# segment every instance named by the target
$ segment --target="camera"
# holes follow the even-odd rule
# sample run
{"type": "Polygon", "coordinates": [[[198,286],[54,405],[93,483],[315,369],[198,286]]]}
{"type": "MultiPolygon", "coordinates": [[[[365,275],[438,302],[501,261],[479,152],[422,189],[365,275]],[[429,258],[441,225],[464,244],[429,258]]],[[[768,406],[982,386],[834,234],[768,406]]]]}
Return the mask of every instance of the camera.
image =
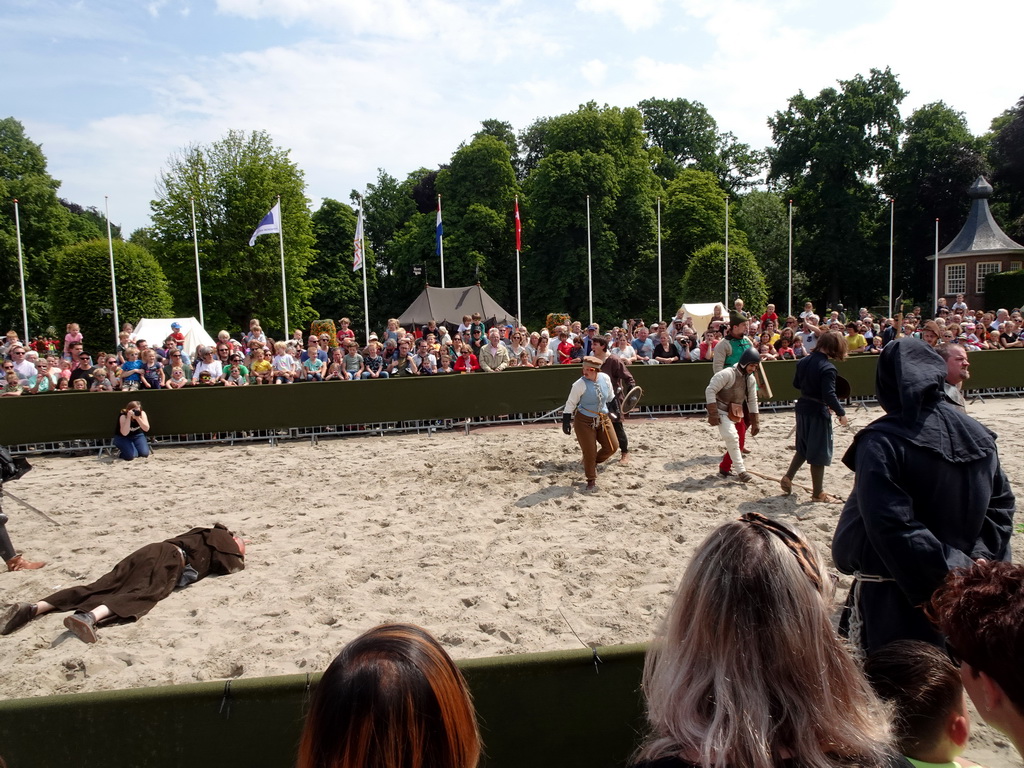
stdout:
{"type": "Polygon", "coordinates": [[[132,410],[132,412],[136,417],[141,416],[142,410],[137,408],[132,410]]]}

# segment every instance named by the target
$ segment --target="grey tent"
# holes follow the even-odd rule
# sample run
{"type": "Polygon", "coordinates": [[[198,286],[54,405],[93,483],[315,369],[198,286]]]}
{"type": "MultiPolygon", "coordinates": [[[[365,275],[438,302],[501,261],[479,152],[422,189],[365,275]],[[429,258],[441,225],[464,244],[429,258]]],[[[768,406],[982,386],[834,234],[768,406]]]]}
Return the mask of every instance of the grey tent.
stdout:
{"type": "Polygon", "coordinates": [[[464,315],[471,315],[478,312],[486,325],[515,323],[515,317],[491,298],[478,283],[474,286],[454,288],[442,288],[427,286],[408,308],[399,318],[399,323],[404,326],[425,324],[432,319],[441,324],[456,326],[460,324],[464,315]]]}

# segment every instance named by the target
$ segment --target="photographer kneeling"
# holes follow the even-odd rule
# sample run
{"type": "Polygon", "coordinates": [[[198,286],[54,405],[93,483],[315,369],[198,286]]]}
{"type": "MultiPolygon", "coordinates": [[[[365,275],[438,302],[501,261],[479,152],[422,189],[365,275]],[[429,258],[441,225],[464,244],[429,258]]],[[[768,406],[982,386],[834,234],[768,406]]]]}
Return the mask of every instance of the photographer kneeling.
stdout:
{"type": "Polygon", "coordinates": [[[120,412],[117,430],[113,439],[114,445],[119,449],[121,458],[127,461],[131,461],[137,457],[148,457],[150,453],[150,448],[145,434],[150,428],[148,417],[142,409],[140,401],[130,401],[120,412]]]}

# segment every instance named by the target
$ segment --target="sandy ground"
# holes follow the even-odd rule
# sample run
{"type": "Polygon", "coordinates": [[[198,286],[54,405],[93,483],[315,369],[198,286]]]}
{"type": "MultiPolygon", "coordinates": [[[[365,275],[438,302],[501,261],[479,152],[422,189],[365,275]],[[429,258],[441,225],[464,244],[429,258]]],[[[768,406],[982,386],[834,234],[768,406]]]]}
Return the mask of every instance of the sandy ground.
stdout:
{"type": "MultiPolygon", "coordinates": [[[[99,643],[86,646],[62,628],[63,615],[51,614],[0,640],[5,664],[0,696],[11,698],[323,670],[344,643],[376,623],[392,620],[414,621],[430,629],[457,659],[579,647],[565,619],[587,643],[616,644],[647,640],[666,607],[693,548],[719,523],[753,509],[796,524],[826,552],[841,506],[810,503],[807,492],[782,497],[777,484],[761,480],[749,485],[719,478],[716,465],[722,449],[717,431],[698,418],[631,419],[627,425],[634,459],[628,468],[613,463],[601,472],[599,494],[580,494],[583,479],[576,442],[555,426],[490,428],[433,435],[386,436],[243,446],[162,449],[147,461],[125,462],[88,456],[38,458],[32,471],[7,489],[55,518],[56,526],[8,499],[4,502],[14,543],[31,557],[50,561],[44,570],[0,574],[0,604],[40,598],[60,588],[93,580],[138,546],[219,521],[250,540],[246,571],[228,577],[212,578],[170,596],[139,622],[101,629],[99,643]]],[[[1017,399],[990,400],[971,406],[970,413],[1000,434],[1000,453],[1020,499],[1020,474],[1012,470],[1024,442],[1017,399]]],[[[793,413],[764,414],[762,435],[751,441],[750,469],[777,477],[789,463],[793,413]]],[[[1021,765],[1004,738],[979,725],[967,755],[993,768],[1021,765]]],[[[826,475],[826,489],[845,497],[854,477],[837,461],[826,475]]],[[[882,412],[878,409],[852,411],[852,429],[863,426],[882,412]]],[[[854,432],[837,429],[836,454],[842,456],[854,432]]],[[[1013,556],[1022,559],[1022,535],[1016,534],[1013,556]]],[[[797,482],[810,485],[806,467],[797,482]]]]}

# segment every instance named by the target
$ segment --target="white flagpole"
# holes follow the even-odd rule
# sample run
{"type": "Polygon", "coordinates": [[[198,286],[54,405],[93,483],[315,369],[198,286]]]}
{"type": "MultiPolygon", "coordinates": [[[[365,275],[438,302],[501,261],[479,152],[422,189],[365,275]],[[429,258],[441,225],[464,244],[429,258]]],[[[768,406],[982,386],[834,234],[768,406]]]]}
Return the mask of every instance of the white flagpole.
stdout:
{"type": "Polygon", "coordinates": [[[199,308],[200,322],[201,326],[205,328],[205,323],[203,302],[202,295],[200,267],[197,233],[194,198],[190,196],[194,246],[197,283],[198,302],[199,308]]]}
{"type": "MultiPolygon", "coordinates": [[[[362,264],[363,280],[364,307],[365,329],[365,337],[368,345],[370,333],[370,326],[368,308],[367,268],[366,264],[367,260],[367,256],[365,246],[365,221],[363,221],[363,226],[360,232],[360,248],[362,264]]],[[[360,197],[360,203],[359,218],[363,218],[364,199],[360,197]]]]}
{"type": "Polygon", "coordinates": [[[933,317],[937,316],[937,308],[939,278],[939,218],[935,218],[935,228],[934,245],[935,253],[934,257],[935,261],[933,283],[933,317]]]}
{"type": "Polygon", "coordinates": [[[18,260],[20,280],[24,332],[24,336],[21,342],[27,347],[30,341],[27,314],[27,304],[24,271],[22,245],[20,231],[20,221],[18,200],[13,198],[16,224],[17,244],[18,260]]]}
{"type": "Polygon", "coordinates": [[[662,243],[661,220],[660,197],[657,197],[657,224],[658,228],[657,237],[657,255],[658,277],[658,314],[659,320],[664,317],[663,310],[663,296],[662,273],[662,243]]]}
{"type": "Polygon", "coordinates": [[[281,197],[279,194],[277,197],[278,202],[277,206],[281,221],[279,222],[280,230],[279,235],[282,283],[284,326],[284,339],[291,338],[291,332],[288,312],[284,248],[283,243],[283,214],[280,207],[281,197]]]}
{"type": "Polygon", "coordinates": [[[521,226],[521,219],[519,218],[518,197],[516,194],[515,199],[516,225],[516,272],[517,294],[517,325],[522,325],[521,302],[521,269],[520,262],[521,252],[520,248],[521,226]]]}
{"type": "Polygon", "coordinates": [[[793,308],[792,304],[793,292],[793,202],[791,198],[789,201],[789,240],[788,263],[788,298],[787,317],[793,316],[793,308]]]}
{"type": "Polygon", "coordinates": [[[438,237],[438,250],[440,258],[440,265],[441,287],[445,288],[444,258],[443,239],[443,225],[441,215],[441,195],[437,194],[438,208],[438,222],[441,223],[442,230],[438,237]]]}
{"type": "Polygon", "coordinates": [[[725,202],[725,289],[726,311],[730,311],[731,304],[729,302],[729,197],[726,195],[725,202]]]}
{"type": "Polygon", "coordinates": [[[593,324],[593,301],[592,278],[592,261],[591,238],[590,201],[590,196],[586,195],[587,217],[587,238],[588,260],[588,287],[589,317],[588,324],[593,324]]]}
{"type": "Polygon", "coordinates": [[[893,318],[893,302],[894,280],[894,199],[890,197],[890,237],[889,260],[889,284],[888,317],[893,318]]]}
{"type": "Polygon", "coordinates": [[[105,212],[107,223],[108,244],[111,276],[113,305],[114,325],[114,348],[116,349],[119,342],[119,337],[120,327],[117,296],[116,280],[112,239],[111,226],[109,214],[109,197],[105,195],[105,212]]]}

